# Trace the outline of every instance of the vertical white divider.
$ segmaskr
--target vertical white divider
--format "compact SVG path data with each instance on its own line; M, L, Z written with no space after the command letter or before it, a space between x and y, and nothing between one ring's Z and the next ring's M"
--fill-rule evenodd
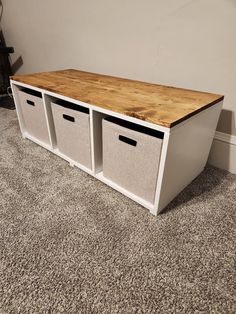
M93 134L91 138L92 140L94 159L94 173L95 175L103 170L103 166L102 147L102 122L104 118L108 116L108 114L105 114L101 112L94 110L92 110L92 124L93 122L92 130Z
M164 172L166 159L169 141L170 133L165 132L164 135L162 146L161 155L159 165L159 169L157 177L156 194L155 192L154 206L152 210L150 210L151 213L155 215L157 215L158 211L160 210L159 207L159 203L161 190L163 179Z
M18 93L18 89L19 89L16 85L11 82L11 87L14 101L16 109L16 111L18 119L21 132L23 138L25 138L25 125L23 116L22 112L19 98Z
M52 112L51 105L52 98L45 93L43 91L42 93L44 108L44 110L46 118L46 120L49 136L50 144L52 149L54 149L56 146L56 138L54 125Z
M95 156L94 139L94 118L93 113L94 111L90 108L89 108L90 124L90 135L91 151L92 168L92 173L95 174Z
M97 110L90 109L90 122L91 142L92 163L92 168L94 175L95 175L103 170L102 151L102 122L103 118L107 117L108 115L101 112L95 111Z

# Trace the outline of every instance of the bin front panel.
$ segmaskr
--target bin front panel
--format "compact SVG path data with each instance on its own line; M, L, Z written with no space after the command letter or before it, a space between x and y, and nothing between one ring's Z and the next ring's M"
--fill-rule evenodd
M49 138L48 128L47 126L46 119L43 102L42 98L32 95L22 91L18 91L19 94L20 104L23 116L25 127L26 130L28 134L45 143L48 144L50 143Z
M153 203L155 194L161 149L162 143L162 139L129 129L109 121L103 120L103 175L110 180L134 194L151 203Z
M91 169L91 150L90 131L90 127L89 114L67 108L54 103L52 103L52 109L55 129L57 142L57 146L59 151L71 159Z

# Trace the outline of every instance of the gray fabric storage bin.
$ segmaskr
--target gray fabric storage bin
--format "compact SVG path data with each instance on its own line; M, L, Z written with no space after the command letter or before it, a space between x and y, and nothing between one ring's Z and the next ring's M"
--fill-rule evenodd
M18 91L19 101L20 99L20 105L23 116L25 130L28 134L45 143L50 145L48 130L44 108L42 96L39 92L28 89L23 89Z
M59 101L56 103L51 103L56 136L58 150L65 155L71 159L90 169L91 169L91 151L90 130L89 109L67 102L63 101Z
M151 203L155 202L154 201L160 157L163 137L163 133L146 128L141 126L137 126L116 118L103 119L103 174L105 178L107 178L121 187L134 194Z

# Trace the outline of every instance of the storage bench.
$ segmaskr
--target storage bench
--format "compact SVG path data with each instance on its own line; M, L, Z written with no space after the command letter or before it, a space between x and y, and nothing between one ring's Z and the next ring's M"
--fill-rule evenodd
M63 70L59 71L14 76L10 78L20 127L23 137L33 141L88 173L147 208L155 215L161 212L175 196L185 188L192 180L198 176L205 167L215 132L216 127L223 103L223 96L215 94L171 87L119 78L76 70Z

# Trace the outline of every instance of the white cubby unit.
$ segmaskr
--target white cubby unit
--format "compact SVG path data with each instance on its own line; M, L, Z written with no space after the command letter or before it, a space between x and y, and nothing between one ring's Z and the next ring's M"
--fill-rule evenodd
M54 92L49 90L24 83L12 78L11 83L20 128L23 138L28 139L34 142L69 162L70 166L75 166L79 168L140 204L148 209L152 214L156 215L162 211L172 199L203 171L209 154L217 123L223 102L222 100L207 108L189 117L171 128L153 123L134 117L97 106L92 103L86 102ZM149 163L148 158L150 153L150 165L155 164L155 159L158 164L155 168L157 172L154 187L152 186L154 190L152 197L143 198L139 193L134 193L135 189L125 188L123 184L119 184L116 180L106 177L103 172L104 167L103 149L104 145L103 140L103 123L108 119L115 118L141 128L159 133L158 149L146 152L145 164ZM67 155L66 150L62 151L59 147L58 135L55 126L55 122L53 110L53 103L64 102L73 104L73 108L78 107L85 108L88 114L89 138L89 150L91 166L87 166L74 159ZM43 113L48 141L43 140L28 128L28 124L29 115L25 116L25 110L21 95L22 91L28 93L30 102L31 94L36 95L41 95L41 115ZM139 159L137 167L143 167ZM156 145L154 141L150 141L150 145ZM145 176L144 172L140 170L140 175ZM153 170L147 167L147 173ZM111 158L115 158L114 154L110 154ZM133 162L135 168L136 158ZM132 167L132 162L127 166ZM138 136L135 141L139 140ZM132 137L132 130L130 136Z

